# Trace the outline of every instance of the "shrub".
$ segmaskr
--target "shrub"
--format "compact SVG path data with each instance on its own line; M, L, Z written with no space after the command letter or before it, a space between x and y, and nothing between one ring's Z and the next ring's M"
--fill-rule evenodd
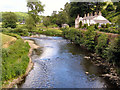
M84 26L82 27L87 28L88 26L88 24L84 24Z
M82 28L82 21L80 21L79 26L79 28Z
M11 12L6 12L2 14L2 21L3 19L2 23L2 27L5 28L9 27L14 28L16 28L17 24L16 25L17 19L17 15L15 13Z
M3 58L2 63L2 80L3 82L9 80L25 73L27 67L29 62L28 54L29 50L30 47L28 43L23 43L25 42L21 39L18 39L17 41L8 48L6 49L3 48L2 51L2 60Z
M106 49L107 57L108 61L111 62L119 67L120 67L120 36L118 36L117 40L116 38L114 42L113 40L107 48L106 47L107 51Z
M106 28L109 28L110 26L110 24L108 22L106 25Z
M93 51L95 48L95 41L94 41L96 33L95 32L93 27L89 28L85 33L84 31L84 44L87 48L89 50Z
M99 23L98 23L93 26L95 27L93 28L98 29Z
M104 24L102 24L101 27L104 28L107 26Z
M104 51L105 49L108 45L107 40L108 42L108 38L106 34L100 34L99 38L98 36L97 44L95 48L97 54L103 57L104 57Z

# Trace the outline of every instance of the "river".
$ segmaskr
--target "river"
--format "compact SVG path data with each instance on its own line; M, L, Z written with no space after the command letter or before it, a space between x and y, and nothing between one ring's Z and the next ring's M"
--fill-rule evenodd
M89 52L72 43L68 40L64 39L61 37L53 37L42 35L36 38L24 37L22 38L26 39L29 39L34 40L36 44L40 46L40 48L36 50L33 51L32 58L34 65L33 69L29 72L28 76L26 77L24 82L21 82L23 83L19 85L19 88L107 88L105 87L109 88L114 86L107 81L100 77L99 77L102 73L102 69L99 68L94 65L88 60L84 59L84 55L85 56L89 54ZM88 74L84 73L86 72L90 73Z

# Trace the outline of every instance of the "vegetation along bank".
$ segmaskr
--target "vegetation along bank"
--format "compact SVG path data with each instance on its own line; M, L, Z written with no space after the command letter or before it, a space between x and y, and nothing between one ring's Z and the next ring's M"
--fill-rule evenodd
M2 48L2 60L3 58L2 63L2 88L11 88L16 84L20 83L23 79L24 81L25 76L27 76L27 75L31 69L32 69L33 65L31 58L32 50L36 48L37 48L39 47L35 45L33 41L27 40L24 41L24 40L20 38L20 36L15 34L11 34L9 33L10 36L2 34L3 40L4 42L4 38L6 38L12 36L17 37L16 41L15 42L10 44L10 46L6 48Z

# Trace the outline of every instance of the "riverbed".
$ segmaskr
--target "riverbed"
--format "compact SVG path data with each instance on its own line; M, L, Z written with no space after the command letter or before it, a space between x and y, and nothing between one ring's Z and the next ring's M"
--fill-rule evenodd
M34 50L31 58L34 64L34 67L25 79L25 80L21 85L20 83L19 88L110 88L115 86L113 85L104 79L100 77L102 74L102 69L98 67L97 67L90 62L91 61L83 58L91 53L86 50L77 45L76 45L72 43L68 40L64 39L61 37L54 37L42 35L38 36L40 37L23 37L23 39L29 39L34 41L40 48Z

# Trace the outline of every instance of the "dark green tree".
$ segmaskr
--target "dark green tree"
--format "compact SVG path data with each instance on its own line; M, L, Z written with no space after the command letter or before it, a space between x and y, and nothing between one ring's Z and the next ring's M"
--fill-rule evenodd
M31 15L30 15L26 18L26 22L25 23L28 30L30 31L35 28L35 23Z
M115 10L113 5L111 4L109 4L106 9L108 11L114 11Z
M50 17L48 16L46 17L44 17L43 22L44 26L47 28L50 24Z
M17 23L16 25L17 19L17 17L15 13L11 12L6 12L2 14L2 27L5 28L9 27L14 28L16 28Z

